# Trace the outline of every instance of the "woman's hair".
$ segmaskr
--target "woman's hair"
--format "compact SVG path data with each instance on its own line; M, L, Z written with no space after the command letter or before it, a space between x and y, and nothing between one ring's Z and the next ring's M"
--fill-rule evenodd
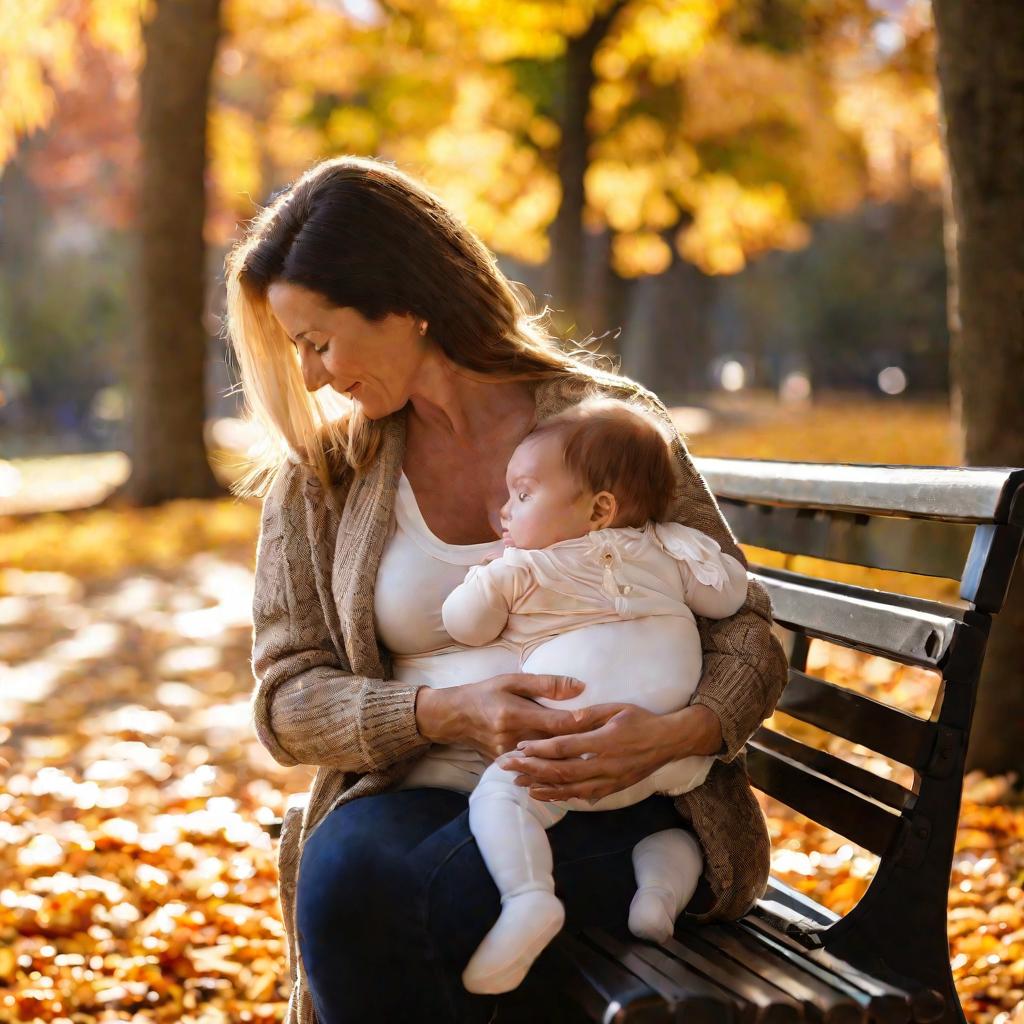
M310 394L304 386L298 354L269 306L267 292L273 282L287 282L312 290L337 307L352 307L368 321L378 322L391 313L428 320L429 334L447 357L473 379L536 380L572 373L603 374L589 349L566 350L543 323L549 312L529 313L532 297L525 287L507 279L484 244L425 187L386 161L343 155L316 163L261 211L226 258L227 297L226 332L237 355L248 420L261 425L267 442L247 457L244 475L232 485L233 494L261 496L268 491L288 455L311 464L325 486L350 467L357 475L373 461L379 446L382 427L362 414L359 404L326 387Z
M666 520L673 501L676 483L670 433L667 426L639 399L590 397L546 419L529 434L525 440L555 435L563 447L563 462L578 487L577 496L587 489L594 493L605 490L614 494L619 506L613 525L617 527L641 527L649 521L661 522Z

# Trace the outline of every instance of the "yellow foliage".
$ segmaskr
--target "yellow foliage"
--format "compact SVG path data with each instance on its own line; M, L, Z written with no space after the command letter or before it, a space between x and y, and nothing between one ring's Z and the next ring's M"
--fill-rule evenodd
M835 122L820 62L801 54L779 54L733 41L718 31L719 5L708 3L662 9L661 5L631 5L618 28L599 48L594 65L599 78L592 93L591 125L596 136L586 180L588 202L616 232L632 235L671 226L684 210L693 219L675 241L680 255L714 275L742 271L750 258L772 248L797 249L811 237L803 216L845 212L861 199L865 188L850 139ZM617 272L626 277L649 273L663 261L641 235L615 248ZM639 95L649 92L645 78L655 85L679 88L681 117L668 99L662 111L629 112ZM718 168L702 154L702 147L744 151L739 166Z
M209 157L216 194L215 210L227 212L230 217L229 222L219 225L220 230L210 231L221 243L229 239L234 229L233 214L246 218L252 216L263 195L263 185L260 163L259 127L249 113L227 106L219 105L211 109L208 120ZM208 228L214 228L212 218Z
M74 28L65 15L62 0L35 0L31 3L0 3L0 169L14 152L18 138L44 127L53 115L56 101L55 89L70 85L76 69L76 45Z
M552 122L536 118L529 104L514 94L510 73L501 69L466 70L455 84L451 112L432 129L407 132L390 140L388 154L403 166L414 168L494 249L530 263L540 263L548 257L547 227L556 214L561 196L557 179L544 160L543 153L523 140L534 130L551 134L558 130Z
M86 9L88 33L95 44L104 49L115 53L133 67L138 67L143 55L141 35L141 22L154 0L91 0Z
M702 49L716 25L723 10L733 5L722 0L693 0L685 4L670 3L665 0L645 0L630 5L622 19L621 27L616 36L614 46L629 65L640 63L650 66L652 79L657 82L667 81L678 75L681 68Z
M44 513L16 525L13 520L0 521L0 570L61 572L83 580L111 576L136 566L174 568L189 554L214 548L253 544L259 528L259 508L257 503L226 499L218 501L180 500L152 509L99 509L68 513ZM0 594L6 590L0 574Z
M613 264L618 267L628 267L633 274L656 275L668 269L672 259L672 252L670 247L659 234L649 231L638 231L631 233L619 233L613 238L612 249Z
M896 72L883 72L870 76L853 76L839 83L835 110L838 122L861 137L868 163L872 195L881 199L897 198L913 189L938 190L941 186L946 164L941 142L938 95L934 83L908 84Z
M347 106L334 110L328 119L326 130L330 146L338 152L357 153L371 153L377 150L380 138L380 124L371 112L359 107Z
M796 218L786 191L781 185L771 183L746 188L733 178L717 174L698 178L681 189L695 213L693 222L680 233L678 245L681 255L710 274L733 274L743 269L749 256L771 249L797 249L808 243L810 230Z
M644 227L643 208L646 197L663 185L659 167L653 163L628 163L624 161L603 160L592 164L586 174L585 183L588 200L602 208L608 224L616 230L622 232L635 232Z

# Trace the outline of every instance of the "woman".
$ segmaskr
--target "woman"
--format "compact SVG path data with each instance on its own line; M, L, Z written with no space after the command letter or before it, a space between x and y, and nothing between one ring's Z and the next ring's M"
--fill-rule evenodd
M730 620L700 621L705 669L692 706L661 717L624 703L589 708L580 721L529 699L578 693L574 680L517 674L497 655L490 669L469 679L455 672L441 689L394 680L393 659L437 648L441 596L501 537L496 515L505 498L504 471L510 453L535 424L579 399L595 381L608 394L640 393L669 424L668 412L653 394L560 348L530 314L485 247L424 187L385 162L343 156L314 166L264 211L228 259L228 325L249 407L272 439L236 492L265 494L254 594L254 721L259 738L279 763L318 766L307 807L289 809L280 840L280 889L293 984L287 1022L330 1024L360 1020L489 1021L495 1002L462 990L460 970L498 913L497 894L467 828L467 795L436 788L395 788L433 743L477 752L488 760L529 740L516 768L537 798L594 797L616 792L679 757L700 753L718 758L704 786L676 799L659 795L622 810L569 816L549 833L568 928L623 925L634 886L630 850L642 837L666 828L690 827L705 851L706 875L686 911L698 920L740 917L765 890L769 836L738 756L747 738L771 712L786 680L785 657L770 631L770 606L763 588L752 581L745 606ZM743 557L676 433L677 492L672 517L714 536L728 553ZM545 953L523 985L544 969Z

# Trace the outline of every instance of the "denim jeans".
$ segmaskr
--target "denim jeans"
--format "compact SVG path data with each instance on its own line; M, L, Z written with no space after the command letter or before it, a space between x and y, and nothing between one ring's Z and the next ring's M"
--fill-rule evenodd
M485 1024L492 1019L497 997L469 994L461 984L461 971L500 913L499 896L468 827L468 794L435 788L414 788L358 798L336 808L321 821L303 847L296 897L298 940L319 1024L422 1020L438 1024ZM566 905L566 930L595 926L624 930L635 885L630 851L639 840L661 829L686 827L670 797L656 794L632 806L604 812L572 812L546 832L553 851L556 892ZM517 993L528 990L532 978L544 972L551 947L539 957Z

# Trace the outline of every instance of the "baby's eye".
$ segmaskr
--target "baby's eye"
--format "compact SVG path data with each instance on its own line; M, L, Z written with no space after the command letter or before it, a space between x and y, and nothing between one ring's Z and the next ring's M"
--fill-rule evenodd
M520 491L518 495L520 501L521 500L526 500L526 497L528 497L528 493L524 491Z

